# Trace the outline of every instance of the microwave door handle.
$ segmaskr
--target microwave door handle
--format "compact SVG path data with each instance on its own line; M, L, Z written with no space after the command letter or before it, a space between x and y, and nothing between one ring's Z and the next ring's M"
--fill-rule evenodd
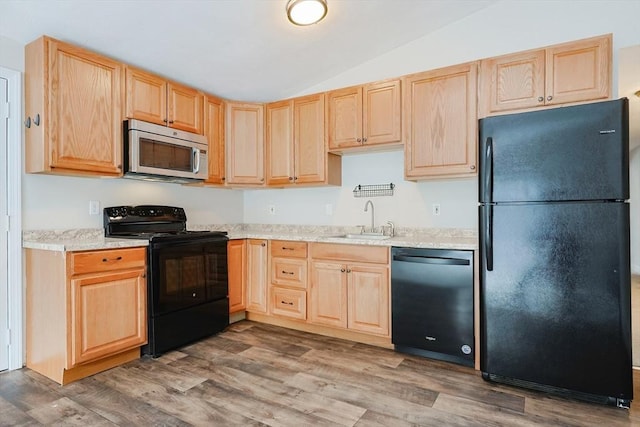
M193 172L196 173L198 173L200 169L200 149L196 148L194 148L193 151L194 160L194 164L195 164Z

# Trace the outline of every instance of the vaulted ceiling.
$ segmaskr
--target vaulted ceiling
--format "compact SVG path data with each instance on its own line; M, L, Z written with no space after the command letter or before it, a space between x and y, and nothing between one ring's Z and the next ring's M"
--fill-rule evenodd
M1 0L0 5L0 35L25 44L44 34L79 45L228 99L254 101L268 101L287 98L357 65L463 18L493 4L497 0L328 0L329 11L325 20L318 24L306 27L297 27L287 21L285 9L287 0Z

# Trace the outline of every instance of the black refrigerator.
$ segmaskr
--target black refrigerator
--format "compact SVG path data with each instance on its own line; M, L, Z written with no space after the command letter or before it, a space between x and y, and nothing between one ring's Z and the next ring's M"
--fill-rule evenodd
M628 408L633 396L631 346L629 206L628 101L622 99L610 101L480 119L479 183L481 367L483 379L530 388L579 399Z

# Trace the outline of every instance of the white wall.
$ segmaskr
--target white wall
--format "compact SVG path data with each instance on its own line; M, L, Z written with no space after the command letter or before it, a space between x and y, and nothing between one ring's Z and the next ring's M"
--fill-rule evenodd
M11 39L1 36L0 37L0 65L18 71L24 71L24 46L21 44Z
M343 173L342 186L331 188L312 188L245 191L245 222L250 223L284 224L347 225L370 225L371 218L370 213L363 210L367 199L374 203L376 228L390 220L400 227L448 227L477 228L477 182L476 178L442 180L417 183L403 180L403 150L386 152L368 154L344 155L342 161ZM354 198L353 189L359 184L384 184L393 183L395 187L393 196L362 198ZM437 216L431 215L433 203L441 204L441 215ZM275 215L269 214L267 209L271 205L276 207ZM327 215L327 205L331 206L332 215Z

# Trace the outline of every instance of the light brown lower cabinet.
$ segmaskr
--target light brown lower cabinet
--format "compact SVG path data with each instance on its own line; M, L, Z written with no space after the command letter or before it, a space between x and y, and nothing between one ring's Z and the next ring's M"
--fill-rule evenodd
M246 254L246 240L230 240L227 245L228 275L229 312L234 313L240 311L244 311L246 308Z
M246 239L247 251L246 250L247 261L247 286L246 284L247 301L246 310L250 312L267 313L268 309L267 301L268 281L267 271L268 259L267 240L261 239Z
M307 242L271 240L270 245L270 287L269 291L270 299L270 315L300 320L307 320Z
M146 263L146 248L128 248L120 249L79 252L64 252L26 249L26 346L27 366L61 384L67 383L140 357L140 346L147 342Z
M309 322L324 325L350 329L355 331L388 336L390 331L389 313L390 309L390 293L388 255L389 247L372 247L316 243L311 245L309 316Z

